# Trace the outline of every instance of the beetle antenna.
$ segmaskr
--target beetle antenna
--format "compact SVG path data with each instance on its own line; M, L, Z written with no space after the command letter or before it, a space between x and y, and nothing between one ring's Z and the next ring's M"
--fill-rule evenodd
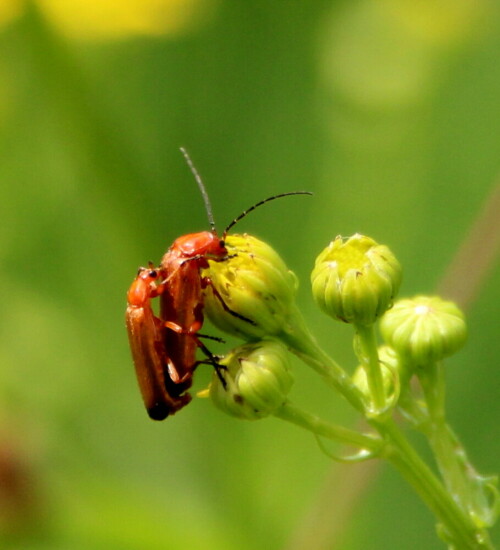
M223 236L223 240L230 229L237 223L251 212L266 203L282 197L297 195L313 195L313 192L303 191L294 191L280 194L272 196L260 201L250 207L244 211L229 224L224 231Z
M180 150L184 157L197 183L203 198L208 219L211 229L212 233L216 233L216 229L210 201L205 187L202 180L189 155L184 147L180 147Z

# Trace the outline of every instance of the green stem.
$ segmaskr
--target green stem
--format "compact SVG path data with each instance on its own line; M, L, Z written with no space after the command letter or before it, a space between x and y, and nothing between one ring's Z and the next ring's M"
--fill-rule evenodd
M356 329L361 349L361 356L359 358L365 371L369 390L373 400L373 406L377 411L381 411L385 408L386 400L380 363L378 353L374 325L364 326L360 325L356 325Z
M307 329L297 309L290 317L290 322L280 335L283 342L297 355L321 375L327 384L341 393L368 421L382 436L384 444L377 443L377 452L387 457L419 495L436 517L443 529L442 533L451 548L463 550L493 550L487 531L478 528L468 513L461 508L439 479L413 448L390 415L368 415L369 411L363 395L344 370L319 347L314 338ZM317 434L338 441L343 441L352 445L356 438L365 438L369 436L339 431L339 428L286 404L276 415ZM373 396L373 403L378 410L383 410L385 403L385 395L373 327L362 328L358 331L368 368L371 372L370 390ZM432 396L436 415L444 415L444 403L440 396L441 390L437 388ZM358 440L356 444L364 449L370 450L370 441ZM371 446L377 440L371 439Z
M464 550L479 550L494 549L485 531L479 531L469 517L464 513L431 470L423 461L406 439L393 420L389 420L379 427L379 431L387 436L392 452L388 453L387 458L400 472L406 480L410 483L439 520L453 543L453 548Z
M385 441L327 422L287 402L273 414L277 417L292 423L322 437L351 446L356 446L375 454L383 454L412 486L444 527L445 531L453 543L455 548L463 550L492 550L493 548L486 532L478 531L472 521L460 508L435 475L410 445L394 421L390 420L383 423L371 422L385 437Z
M376 438L338 425L327 422L312 414L306 412L289 402L286 402L283 406L274 412L275 416L299 426L318 435L349 446L355 446L368 451L374 454L378 454L381 450L383 444L382 440Z
M427 366L419 372L419 378L426 400L429 413L429 421L421 426L421 430L425 435L434 454L439 470L449 492L462 509L476 518L478 522L484 525L491 525L495 520L495 508L498 504L495 498L490 502L492 495L487 486L493 480L480 476L470 461L461 442L446 421L445 410L445 391L444 368L438 362Z
M458 503L465 509L467 498L467 482L459 465L454 447L454 442L451 438L445 419L445 391L444 370L440 364L433 363L428 365L419 372L419 377L426 400L429 413L429 422L424 425L424 432L434 453L439 469L449 491Z
M294 353L321 375L327 384L341 393L354 408L360 412L364 413L365 409L364 397L360 390L352 381L349 375L327 353L323 351L307 328L299 310L295 307L290 317L290 321L280 336L282 340L290 349Z

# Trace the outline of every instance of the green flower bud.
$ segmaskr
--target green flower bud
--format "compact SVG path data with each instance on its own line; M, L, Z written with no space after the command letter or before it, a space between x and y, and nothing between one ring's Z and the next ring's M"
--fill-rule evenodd
M412 299L399 300L383 317L380 324L380 330L385 341L399 353L409 363L416 366L421 366L438 361L454 353L464 345L466 338L466 325L463 314L453 302L443 300L439 297L418 296Z
M391 305L400 285L402 276L400 264L387 246L376 244L373 239L356 233L345 241L338 236L317 258L311 277L313 295L320 308L329 315L342 321L366 326L374 323Z
M205 311L212 322L223 331L247 339L259 339L268 335L277 335L282 331L292 308L298 284L295 274L287 268L280 256L269 245L248 234L227 236L226 247L231 257L224 261L210 261L209 276L212 282L207 288L205 304Z
M241 346L233 350L220 361L221 365L227 368L220 371L227 387L224 387L216 372L214 373L209 390L210 395L215 405L226 413L243 419L254 420L268 416L284 404L293 382L286 348L277 341L267 339Z
M388 346L380 346L378 349L378 353L381 369L383 384L386 394L387 395L392 394L394 391L396 373L400 370L400 362L397 354L393 349ZM366 373L366 369L363 365L359 365L352 376L353 383L362 391L365 396L370 397L370 392Z

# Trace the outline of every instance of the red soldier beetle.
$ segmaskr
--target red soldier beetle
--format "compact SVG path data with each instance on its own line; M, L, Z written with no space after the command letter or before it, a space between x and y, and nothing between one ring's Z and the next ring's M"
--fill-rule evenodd
M190 402L191 396L186 391L190 388L194 371L197 365L203 362L211 362L220 374L216 359L201 341L199 332L204 322L203 309L204 305L203 290L211 284L209 276L202 276L202 271L209 267L209 261L227 261L230 257L224 243L228 231L239 221L253 210L269 201L286 196L311 193L302 191L279 194L260 201L243 212L228 225L220 237L217 233L208 196L202 181L185 149L180 148L202 194L211 230L189 234L177 238L162 258L160 265L156 268L150 263L148 268L140 268L137 275L128 292L127 300L126 323L133 360L142 397L149 416L154 420L162 420L181 409ZM159 317L152 311L151 300L159 296L160 306ZM218 293L214 292L224 308L231 314L253 323L227 307ZM196 352L199 347L209 360L197 361Z
M150 266L149 268L140 268L137 276L129 289L127 298L128 304L126 315L126 321L130 345L139 385L143 399L149 415L153 419L163 420L170 413L177 411L190 401L190 396L186 394L182 395L183 390L188 388L180 385L171 387L171 378L165 370L166 358L164 338L165 340L166 328L159 318L155 316L151 307L150 300L160 294L162 287L155 284L159 277L159 271Z

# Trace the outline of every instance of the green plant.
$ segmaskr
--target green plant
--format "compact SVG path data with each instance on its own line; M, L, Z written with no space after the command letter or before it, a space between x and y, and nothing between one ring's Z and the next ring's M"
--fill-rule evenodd
M294 300L297 282L273 248L249 235L232 235L226 240L231 259L225 262L212 262L210 268L211 281L226 305L208 289L206 308L209 317L221 329L244 339L246 343L228 353L222 360L224 379L214 374L209 392L216 405L229 414L246 419L258 419L271 415L311 431L327 454L335 460L354 462L376 458L388 460L415 490L436 517L438 534L450 549L493 549L487 530L495 521L500 509L495 477L482 477L472 465L463 446L447 421L445 411L445 386L443 360L460 349L467 337L464 316L457 306L438 297L419 296L394 302L401 282L401 266L389 249L368 237L357 234L347 239L337 237L318 257L311 277L314 299L328 316L352 326L354 330L354 349L360 365L352 376L321 349L307 328ZM340 393L359 412L370 428L365 432L337 425L304 411L292 402L289 395L292 384L288 350L298 356L334 390ZM426 438L438 468L428 466L403 432L403 421ZM342 456L329 452L321 440L325 438L356 448L353 454ZM375 329L378 322L385 344L379 348ZM232 316L228 308L244 317Z

